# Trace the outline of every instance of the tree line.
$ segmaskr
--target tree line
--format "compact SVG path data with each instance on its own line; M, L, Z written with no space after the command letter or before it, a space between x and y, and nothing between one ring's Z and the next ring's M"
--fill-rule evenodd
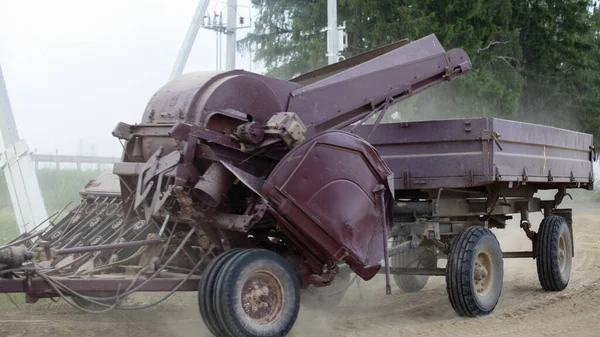
M494 116L568 128L595 134L597 141L600 135L600 9L597 1L584 0L338 0L338 23L346 22L348 37L348 48L342 55L349 57L406 38L413 40L434 33L447 50L456 47L463 48L471 57L474 66L471 73L452 82L438 86L398 105L386 118L394 120L435 119L471 116ZM253 50L255 61L263 64L267 70L267 75L287 79L327 64L326 51L327 0L251 0L258 11L253 31L239 43L242 50Z

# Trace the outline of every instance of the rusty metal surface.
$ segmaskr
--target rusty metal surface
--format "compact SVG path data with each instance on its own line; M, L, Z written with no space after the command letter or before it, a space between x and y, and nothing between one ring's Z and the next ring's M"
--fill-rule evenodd
M383 217L387 218L387 223L392 224L391 211L383 214L374 192L377 187L382 185L387 186L387 177L390 172L373 147L363 140L346 132L332 131L321 134L292 151L278 164L263 186L263 192L278 206L277 211L291 223L299 233L317 244L314 255L323 260L346 260L356 273L367 279L371 277L369 267L378 265L383 257ZM391 195L388 190L385 199L389 202ZM314 168L323 168L317 172Z
M146 108L143 118L143 123L172 123L182 121L198 125L205 125L211 112L231 109L251 115L255 121L262 122L277 112L284 111L290 91L301 86L300 85L240 70L236 70L228 72L201 72L185 74L164 85L152 98Z
M591 185L593 174L592 146L593 140L591 135L557 128L492 118L462 119L382 124L370 140L394 172L396 189L415 189L464 188L487 185L498 182L535 183L552 187L558 184L579 184L583 186ZM359 126L355 131L357 135L364 136L369 133L371 125Z
M249 277L241 288L241 294L242 308L250 320L256 324L266 324L275 321L281 314L285 306L285 301L286 294L279 281L275 278L271 272L267 271L258 271Z

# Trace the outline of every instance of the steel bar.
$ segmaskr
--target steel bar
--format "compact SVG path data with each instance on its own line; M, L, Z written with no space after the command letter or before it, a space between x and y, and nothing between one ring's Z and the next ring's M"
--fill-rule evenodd
M411 249L411 241L407 241L393 247L388 250L388 257L392 257L400 254L406 252Z
M83 279L61 278L54 278L70 289L76 292L83 293L105 292L113 293L127 289L131 284L133 280L123 279ZM0 280L0 293L25 293L41 297L54 296L56 295L51 286L44 280L38 277L27 278L8 280ZM136 291L141 292L156 292L169 291L173 289L181 282L183 278L175 278L159 279L150 280ZM177 291L197 291L199 278L194 277L187 280ZM132 287L137 286L146 280L137 280Z
M117 249L149 245L158 244L166 242L166 239L152 239L148 240L127 242L112 244L108 244L92 246L77 247L73 248L68 248L55 251L56 255L62 255L78 253L82 253L96 251Z
M390 267L391 274L396 275L418 275L441 276L446 276L446 269L444 268L427 269L423 268L410 268ZM385 270L381 269L378 273L380 274L384 274Z
M383 240L384 261L386 284L386 294L391 295L390 274L389 256L388 258L389 248L387 244L388 230L387 217L383 216L382 218L383 224ZM376 190L380 201L382 209L382 213L385 214L386 209L387 205L385 198L385 185L379 185Z
M532 251L519 251L515 252L503 252L503 258L534 258L534 255Z
M394 202L394 214L407 214L412 216L423 215L431 215L433 212L433 207L432 203L428 201L420 202L411 202Z

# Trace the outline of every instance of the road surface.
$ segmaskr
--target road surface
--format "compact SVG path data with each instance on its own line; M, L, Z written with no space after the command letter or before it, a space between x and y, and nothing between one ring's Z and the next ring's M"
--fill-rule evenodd
M537 278L535 261L529 259L505 260L505 278L502 296L494 314L480 318L461 318L456 315L448 302L443 277L431 278L424 290L418 293L406 294L394 287L392 295L385 295L383 277L353 285L339 307L328 311L302 309L298 320L290 336L348 337L387 336L528 336L598 336L600 332L600 218L600 211L588 208L574 217L575 245L576 251L570 284L565 291L557 293L542 292ZM194 294L179 294L164 305L142 311L116 312L100 315L83 314L60 303L42 301L34 305L19 305L20 309L5 303L0 310L0 337L47 337L51 336L152 337L197 337L210 336L200 320ZM495 231L504 251L529 249L529 242L514 222L510 229ZM539 223L538 217L532 217L532 222Z

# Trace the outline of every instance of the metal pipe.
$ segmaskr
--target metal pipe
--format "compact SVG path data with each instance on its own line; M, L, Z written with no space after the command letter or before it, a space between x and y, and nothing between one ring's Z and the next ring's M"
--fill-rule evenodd
M161 237L162 237L164 232L166 228L166 226L170 218L171 213L168 213L160 229L158 236Z
M431 269L419 268L409 268L391 267L390 270L391 274L398 275L417 275L440 276L446 276L446 268L435 268ZM381 274L385 273L385 271L381 270L378 272Z
M534 258L534 253L531 251L519 251L515 252L503 252L503 258Z
M388 250L388 257L392 257L403 253L406 252L411 249L411 241L407 241L400 244L389 249Z
M149 245L158 244L166 242L166 239L149 239L151 240L136 241L120 243L100 245L94 246L87 246L62 249L54 252L58 255L62 255L80 253L84 253L88 252L97 251L117 249Z
M408 214L412 216L417 215L433 215L433 206L430 201L414 202L415 201L409 202L404 202L398 201L394 203L394 215L403 214Z
M388 213L386 212L387 208L385 196L386 189L384 185L380 185L376 187L375 191L377 194L381 205L382 211L382 223L383 227L382 231L383 237L383 245L384 261L386 284L386 294L391 295L390 274L389 256L388 251L389 249L387 239L388 241L387 215Z
M212 163L209 167L197 183L196 182L195 189L198 196L203 202L212 207L216 207L221 201L223 196L229 189L235 180L235 176L220 163Z

